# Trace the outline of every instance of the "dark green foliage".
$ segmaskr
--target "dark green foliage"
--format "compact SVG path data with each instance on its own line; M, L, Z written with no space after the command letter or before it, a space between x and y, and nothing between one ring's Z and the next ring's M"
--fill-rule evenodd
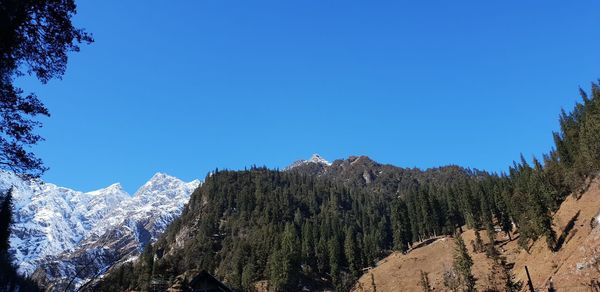
M275 250L269 259L269 280L270 288L277 291L286 290L296 290L298 285L298 277L300 273L300 265L301 255L299 249L300 245L294 225L288 222L285 227L281 242L281 246Z
M140 271L138 272L140 275L140 279L139 286L144 290L149 290L151 281L154 270L154 255L152 247L150 244L146 244L140 257L141 261Z
M356 235L353 228L349 228L346 232L346 236L344 242L344 249L345 257L347 261L347 265L350 272L356 279L359 275L359 270L362 264L358 255L358 250L359 246L356 239Z
M553 249L556 235L552 228L552 220L551 213L554 200L559 194L555 188L545 179L542 167L537 160L534 160L535 168L531 167L522 157L520 164L516 164L510 171L510 178L512 191L509 199L511 202L515 220L519 227L519 243L523 248L528 249L528 244L529 240L536 240L539 236L544 236L548 243L548 248Z
M484 251L484 244L481 238L480 233L478 230L475 230L475 239L476 240L472 241L473 252L475 253L479 253Z
M563 110L559 119L561 131L558 133L554 133L554 138L557 149L545 158L546 168L551 176L554 184L563 184L571 190L579 190L590 175L593 175L600 170L600 90L597 83L592 83L591 96L582 90L579 91L582 98L582 102L576 104L572 112L568 113Z
M454 257L453 268L459 276L460 282L462 287L465 292L471 292L476 291L475 286L476 280L472 273L471 269L473 265L472 259L468 253L466 246L462 237L456 237L456 245Z
M244 266L244 267L242 271L242 287L247 287L249 290L253 285L253 284L257 279L257 267L252 258L247 261L249 262Z
M53 78L60 78L65 72L68 58L67 53L79 50L78 44L91 42L92 38L82 30L73 27L71 19L77 10L73 0L50 1L46 0L35 1L31 0L4 0L0 4L0 169L9 170L27 177L38 177L46 170L40 159L26 149L42 140L40 136L34 133L34 129L41 125L36 116L48 116L49 112L35 94L24 95L22 89L14 86L14 79L27 73L35 75L40 81L44 83Z

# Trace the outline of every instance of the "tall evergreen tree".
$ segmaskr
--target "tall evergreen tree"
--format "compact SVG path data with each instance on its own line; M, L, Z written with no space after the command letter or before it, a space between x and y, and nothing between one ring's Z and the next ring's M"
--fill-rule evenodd
M330 273L329 273L332 278L334 285L338 285L339 283L342 264L342 254L340 244L341 241L336 235L329 240L328 247L329 255Z
M0 197L1 202L0 207L0 256L8 256L9 243L10 233L11 233L10 226L12 222L12 189L5 193L3 197Z
M361 266L360 259L357 254L358 245L355 236L353 228L349 228L346 232L344 243L344 249L345 257L347 261L349 270L354 277L358 277L359 273L359 267Z
M313 226L311 222L305 221L302 227L301 234L302 243L301 250L301 257L305 265L311 268L316 270L315 250L316 244L315 242Z
M285 254L281 249L275 249L269 258L268 262L269 282L268 281L270 291L284 291L289 284L290 280L290 266Z
M456 245L454 255L454 261L453 266L454 268L460 276L461 283L465 292L472 292L476 291L475 286L476 280L472 273L471 269L473 265L472 259L468 253L466 246L463 239L459 235L455 241Z
M287 223L282 236L280 247L276 250L274 252L269 260L270 262L270 288L274 291L288 291L297 289L299 270L300 270L299 263L300 255L299 250L300 246L294 226L292 223Z

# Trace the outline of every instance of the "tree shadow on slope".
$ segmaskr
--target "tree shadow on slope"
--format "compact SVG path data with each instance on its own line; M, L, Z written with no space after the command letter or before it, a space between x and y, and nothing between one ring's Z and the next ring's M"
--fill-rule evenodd
M428 245L443 237L437 236L439 237L433 237L425 240L417 244L413 245L411 249L409 249L406 253L413 251L417 249Z
M581 210L579 210L569 221L563 230L560 236L557 240L555 247L554 246L554 251L558 251L562 247L565 242L567 242L567 238L571 232L573 230L573 234L571 235L574 235L577 230L575 229L574 231L573 229L580 214Z

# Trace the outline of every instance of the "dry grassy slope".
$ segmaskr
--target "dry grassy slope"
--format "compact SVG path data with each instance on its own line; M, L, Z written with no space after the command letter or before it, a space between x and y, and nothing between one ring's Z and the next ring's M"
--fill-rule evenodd
M595 249L600 248L600 228L596 227L592 230L590 222L600 212L600 183L596 180L585 193L578 199L572 196L567 198L553 217L554 228L558 236L562 234L571 220L575 219L572 229L564 235L565 241L560 250L554 253L547 249L543 238L533 244L529 254L523 251L517 253L516 243L511 242L506 252L508 261L516 263L512 272L518 280L526 281L524 266L528 266L534 286L538 288L546 288L551 280L558 291L590 291L584 285L594 278L599 280L600 276L596 270L588 266Z
M524 266L528 266L536 290L545 291L551 280L557 291L590 291L586 285L592 279L600 279L600 274L589 265L594 249L600 257L600 227L591 228L590 220L600 212L600 182L595 181L579 199L569 196L554 216L554 227L559 237L569 223L575 217L573 227L564 237L564 243L559 251L554 253L547 249L545 239L541 239L531 245L530 254L518 248L516 240L507 243L502 235L496 240L505 242L497 247L509 263L514 263L513 273L516 281L523 282L523 291L527 290ZM416 249L405 255L395 253L380 261L377 266L364 274L354 287L353 291L373 291L373 280L377 291L419 291L420 271L428 272L432 287L437 291L444 291L442 277L443 271L451 266L454 247L453 239L443 237L426 246ZM492 275L492 262L482 253L472 253L470 243L474 236L474 231L468 230L462 234L475 264L472 272L478 280L477 287L480 292L491 286L488 276Z
M421 270L428 273L431 286L436 290L440 291L444 288L442 276L444 271L452 267L453 253L455 245L453 239L448 237L443 237L423 247L416 249L405 255L401 253L395 253L389 256L378 263L376 268L372 269L364 274L359 280L352 291L374 291L373 286L373 279L377 291L414 291L419 289L420 275ZM473 253L469 250L474 262L473 273L475 277L479 279L478 283L478 290L484 290L489 284L488 277L488 273L491 269L492 261L487 258L483 253ZM461 235L467 244L474 239L474 231L468 230Z

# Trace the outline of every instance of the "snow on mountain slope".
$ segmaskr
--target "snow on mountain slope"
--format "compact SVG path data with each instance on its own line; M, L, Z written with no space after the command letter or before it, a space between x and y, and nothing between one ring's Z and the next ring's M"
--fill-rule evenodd
M13 186L13 198L14 207L12 231L10 240L11 246L11 252L20 273L30 275L43 257L56 254L74 248L78 242L88 235L88 231L95 226L114 208L130 196L118 185L113 185L107 188L87 193L80 192L48 183L23 181L12 173L0 172L0 190L6 190Z
M326 166L330 166L331 164L332 163L328 161L323 158L318 154L313 154L310 159L306 160L299 160L293 163L284 169L284 171L287 171L301 166L310 165L315 164L313 165Z
M164 230L173 218L178 216L181 211L184 204L188 201L191 194L200 184L199 179L186 183L174 177L160 173L156 173L148 182L138 189L132 198L123 202L114 211L104 224L110 226L122 225L125 221L138 222L152 218L153 222L154 228L158 230ZM100 225L92 229L93 234L102 235L106 230L105 226ZM154 240L157 234L152 234Z
M149 239L154 239L178 213L187 201L191 192L200 184L197 180L190 183L185 183L173 177L163 174L157 174L132 197L117 183L103 189L85 193L38 181L30 182L22 180L13 174L6 172L0 172L0 190L6 191L13 186L14 213L11 239L11 253L20 273L30 276L38 265L47 258L55 257L62 253L76 250L82 243L97 239L124 222L130 222L128 225L148 219Z
M102 223L91 229L90 235L79 243L77 248L57 255L47 257L40 265L33 276L36 281L50 290L68 290L75 289L92 279L100 276L114 265L125 262L138 255L147 243L155 241L173 219L180 215L191 194L201 183L197 180L187 183L166 174L157 173L129 199L121 202ZM73 278L73 283L66 289Z

